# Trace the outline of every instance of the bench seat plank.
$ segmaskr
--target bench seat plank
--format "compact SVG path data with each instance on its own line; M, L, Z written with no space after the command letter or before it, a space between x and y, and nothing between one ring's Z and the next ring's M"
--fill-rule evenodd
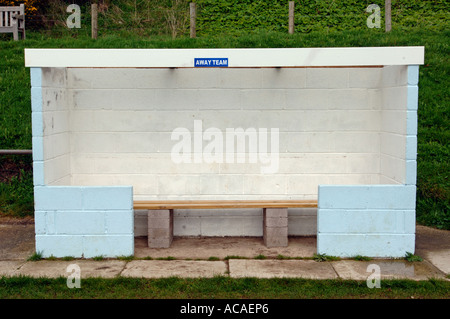
M317 207L317 200L224 200L172 200L158 201L149 200L147 201L134 201L134 209L147 209L151 210L174 209L210 209L243 208L313 208Z

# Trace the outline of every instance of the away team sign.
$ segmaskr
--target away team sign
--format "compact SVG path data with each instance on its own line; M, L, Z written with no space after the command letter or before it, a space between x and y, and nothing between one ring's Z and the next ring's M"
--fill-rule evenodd
M194 67L228 67L228 58L195 58L194 61Z

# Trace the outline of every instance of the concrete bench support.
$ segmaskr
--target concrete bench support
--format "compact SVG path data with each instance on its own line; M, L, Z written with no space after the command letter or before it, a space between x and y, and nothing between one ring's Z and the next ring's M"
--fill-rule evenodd
M263 208L263 232L264 244L268 247L284 247L288 246L288 208Z
M169 209L165 210L148 210L148 246L151 248L169 248L172 242L173 238L173 210Z

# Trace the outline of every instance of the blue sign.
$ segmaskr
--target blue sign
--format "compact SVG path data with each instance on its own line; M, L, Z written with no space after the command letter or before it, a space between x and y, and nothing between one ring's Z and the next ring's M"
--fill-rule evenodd
M194 61L194 67L228 67L228 58L195 58Z

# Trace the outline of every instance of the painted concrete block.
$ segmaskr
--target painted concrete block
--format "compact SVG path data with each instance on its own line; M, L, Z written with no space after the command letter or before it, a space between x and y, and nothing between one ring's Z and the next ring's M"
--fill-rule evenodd
M286 109L291 110L309 110L328 109L331 105L331 91L324 89L291 89L286 91Z
M417 135L418 129L418 122L417 111L407 111L406 114L407 118L406 119L406 134L409 135Z
M407 160L406 163L406 171L405 184L408 185L416 185L417 179L417 161L415 160Z
M324 254L333 256L352 257L359 255L373 257L395 257L399 258L404 257L407 252L415 253L415 234L329 234L320 234L319 232L317 239L317 254Z
M384 154L380 154L380 170L381 174L386 176L394 180L398 183L405 184L406 172L405 170L406 160L394 157Z
M66 109L62 111L51 111L43 113L44 129L44 135L47 136L60 133L69 132L70 130L69 117L69 113Z
M416 160L417 158L417 136L415 135L408 135L410 136L406 136L406 150L405 159L408 160Z
M47 212L43 211L36 211L34 212L35 228L35 234L39 235L43 235L47 233Z
M83 236L78 236L56 235L52 236L42 235L36 235L36 252L42 252L42 257L46 258L51 256L58 257L83 257Z
M405 186L401 185L346 185L319 185L319 192L318 205L319 209L327 209L325 208L335 209L339 208L346 209L356 209L360 208L367 209L415 209L416 190L415 186L409 185Z
M382 78L382 68L357 68L353 69L349 69L349 87L354 88L377 88L380 86Z
M318 233L337 233L352 234L357 233L361 234L382 233L394 234L395 233L414 233L411 228L411 225L415 225L415 217L414 210L373 210L327 209L320 209L318 215Z
M42 85L42 70L41 68L31 67L30 70L30 78L31 86L34 87L41 87Z
M408 98L408 89L405 85L401 87L387 87L382 90L382 110L406 110L408 105L407 106Z
M105 233L105 213L102 211L61 211L61 210L55 213L55 222L54 226L58 235L100 235Z
M47 185L56 181L60 179L70 175L70 158L68 154L60 156L44 161L45 183Z
M82 187L62 187L54 186L50 187L42 186L38 186L34 188L35 206L35 210L49 211L56 210L54 211L63 210L82 210Z
M66 74L66 68L51 67L44 67L40 70L42 70L42 86L45 87L57 87L62 88L66 87L67 82L66 79L67 75Z
M418 108L418 87L409 85L407 88L407 110L412 111L417 110Z
M391 87L402 86L407 84L407 66L384 66L382 70L382 77L381 86L384 87Z
M32 139L32 151L33 161L43 161L44 159L44 151L43 138L39 136L33 136Z
M262 88L267 88L271 89L278 88L304 88L306 84L306 69L292 69L286 68L282 69L270 68L262 69Z
M242 90L238 96L240 97L240 106L245 110L262 110L260 109L269 110L269 109L276 110L280 110L285 108L286 103L285 94L285 90L280 89L260 90L252 90L248 89L246 90ZM229 103L228 107L234 107L231 105L235 105L232 100L231 102L227 102L219 108L223 109L227 107L226 103ZM213 93L214 97L221 97ZM228 95L230 93L227 92L224 94ZM240 108L238 103L237 107ZM213 104L217 104L217 100L216 102ZM224 99L229 100L230 98Z
M133 192L131 186L110 186L106 187L82 187L83 193L83 209L88 210L100 209L103 210L132 210L133 204L132 194Z
M408 78L408 82L407 80L408 85L417 85L419 81L419 66L417 65L409 65L407 68Z
M229 69L220 69L219 72L220 75L219 84L221 88L230 89L235 88L239 89L258 88L262 87L262 69L247 69L231 68Z
M70 150L70 137L69 133L65 132L63 133L48 135L43 137L43 144L44 150L43 148L44 153L43 155L45 160L53 159L54 158L65 155L69 156Z
M31 89L31 108L32 112L42 112L43 110L43 103L42 88L38 86L33 86Z
M41 112L32 112L31 116L32 124L32 136L37 137L42 137L43 135L44 130L43 123L43 113Z
M343 68L330 69L328 68L308 68L306 78L306 88L324 88L328 89L343 88L349 88L349 69Z
M406 112L397 110L385 110L381 112L381 120L380 118L381 126L381 132L386 133L391 133L404 135L407 134L407 116Z
M108 257L130 256L134 255L134 237L131 233L127 235L116 235L104 236L88 235L82 236L83 248L83 256L86 258L91 258L101 256Z
M120 210L116 211L108 210L105 213L105 234L134 234L134 215L132 210L126 210L122 211Z
M41 186L45 185L44 166L44 162L42 161L33 161L33 182L34 186Z

